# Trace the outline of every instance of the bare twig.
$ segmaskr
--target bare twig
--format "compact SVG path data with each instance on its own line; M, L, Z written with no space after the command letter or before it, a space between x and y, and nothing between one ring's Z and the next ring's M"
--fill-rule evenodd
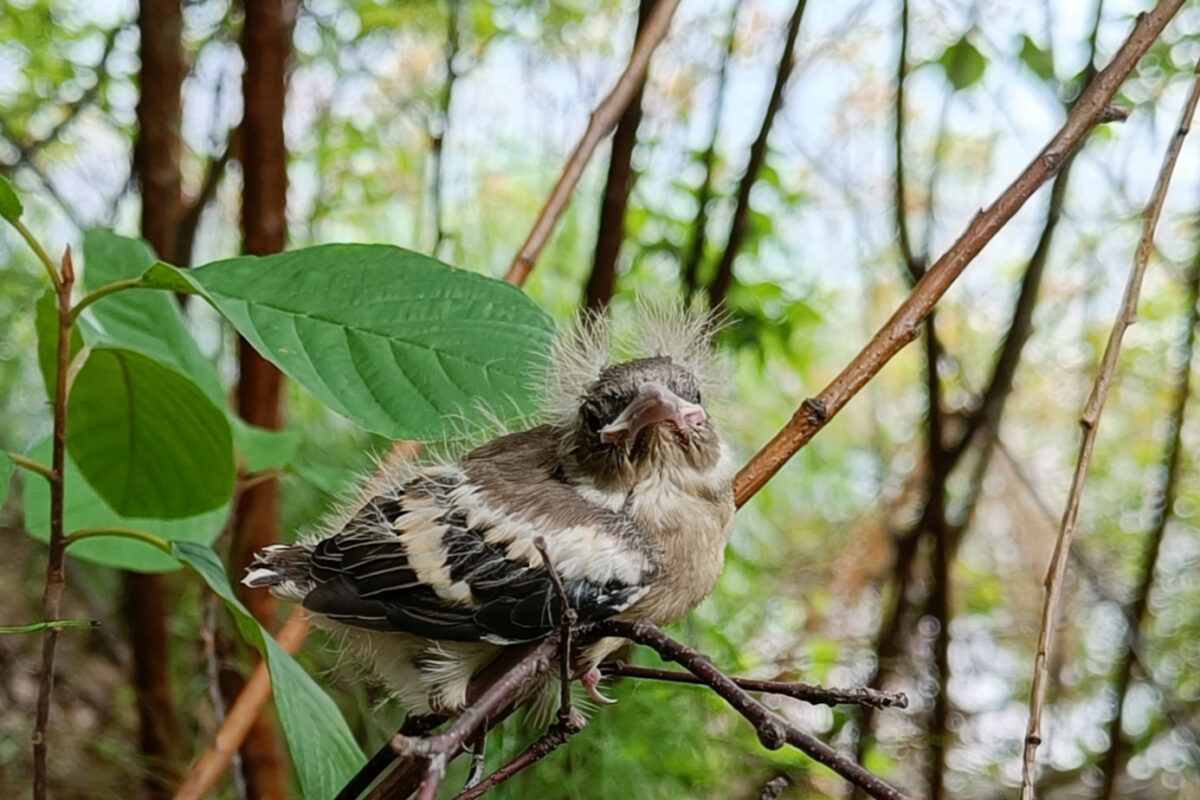
M173 796L173 800L201 800L209 795L213 787L229 766L271 692L270 674L265 662L260 662L242 691L229 709L222 724L213 737L212 742L193 767L186 779ZM306 612L298 606L293 609L285 623L275 637L280 646L291 655L297 652L309 628Z
M444 215L445 138L449 130L454 87L458 76L455 64L459 51L459 10L460 0L447 0L446 6L447 20L444 64L446 75L439 98L439 119L430 141L430 154L433 161L430 191L435 233L431 255L435 258L439 257L441 247L446 238Z
M836 689L796 682L749 679L731 676L730 680L745 691L784 696L818 705L851 705L902 709L908 707L908 697L903 693L883 692L868 688ZM616 661L600 665L600 671L607 676L611 676L653 680L703 686L707 685L704 680L688 672L642 667Z
M733 267L746 236L749 219L751 191L766 160L768 139L775 118L783 104L784 92L795 65L795 45L806 5L806 0L798 0L790 18L773 86L759 131L751 147L746 168L739 184L735 207L731 218L726 245L709 288L709 302L711 307L716 308L723 305L727 294L733 283Z
M64 532L64 503L68 384L67 371L71 356L71 293L75 280L70 248L64 254L55 288L57 300L57 338L55 354L55 381L53 403L52 477L50 481L50 535L43 603L43 617L50 620L59 619L62 594L65 586L64 562L67 541ZM48 785L46 736L54 678L58 629L51 628L44 636L35 723L32 739L34 759L33 800L46 800Z
M680 664L700 678L737 711L754 727L760 741L767 749L777 749L786 743L800 750L814 760L828 767L848 781L879 800L904 800L904 795L848 757L841 754L815 737L792 726L747 694L731 679L713 666L706 656L683 645L665 634L654 625L644 622L626 622L609 620L598 624L592 629L596 634L627 638L652 648L662 657Z
M502 767L473 786L466 789L455 796L453 800L473 800L504 782L522 770L540 760L568 741L571 737L582 729L582 720L576 716L566 720L561 719L550 727L548 731L525 750Z
M745 503L897 353L915 337L929 311L972 260L1042 184L1054 175L1090 130L1098 123L1119 87L1182 4L1183 0L1164 0L1152 10L1140 16L1131 33L1105 69L1097 75L1077 101L1059 132L994 203L977 214L954 245L927 271L912 292L870 342L818 396L804 401L787 425L744 466L735 480L735 499L739 506Z
M1178 128L1167 149L1154 189L1143 213L1144 225L1121 308L1115 321L1091 393L1081 416L1083 436L1068 498L1045 583L1046 590L1035 662L1030 704L1030 714L1023 754L1022 800L1033 800L1035 793L1035 755L1041 740L1041 718L1045 700L1049 673L1048 656L1053 647L1055 629L1061 603L1069 554L1082 497L1083 486L1089 469L1101 414L1116 371L1117 361L1125 331L1135 321L1141 285L1153 246L1155 230L1178 154L1189 129L1200 94L1200 64L1197 64L1197 77L1184 108Z
M905 171L903 151L905 119L904 85L908 70L907 62L909 27L909 0L903 0L900 15L901 28L897 62L896 89L894 97L894 169L895 173L894 190L894 210L898 241L904 264L913 283L919 280L924 270L923 259L919 258L913 250L909 234L907 216Z
M1096 797L1114 800L1118 797L1115 787L1117 773L1121 769L1128 746L1122 732L1124 702L1130 685L1137 656L1134 645L1140 625L1145 617L1161 546L1167 525L1174 515L1173 508L1179 491L1178 480L1183 451L1182 432L1190 393L1192 364L1197 329L1200 324L1200 253L1193 263L1187 286L1186 326L1179 349L1182 358L1175 382L1175 395L1169 416L1169 432L1163 460L1164 466L1161 485L1151 496L1148 507L1153 523L1149 532L1132 601L1126 604L1126 622L1132 629L1129 636L1121 640L1115 675L1115 707L1108 726L1108 748L1099 762L1104 775L1104 783Z
M793 783L791 777L784 773L780 773L775 776L765 784L760 795L759 800L777 800L782 795L783 791Z
M572 192L597 146L615 126L624 110L632 100L647 70L651 56L668 31L679 0L659 0L641 35L635 43L628 65L611 91L592 113L587 128L567 163L561 176L542 209L529 235L508 269L505 280L516 285L522 285L567 205Z

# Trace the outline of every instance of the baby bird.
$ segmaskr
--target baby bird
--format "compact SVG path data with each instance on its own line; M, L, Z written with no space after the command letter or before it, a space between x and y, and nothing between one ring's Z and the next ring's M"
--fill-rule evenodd
M607 322L587 317L557 341L549 359L542 424L497 438L455 460L394 470L368 485L364 504L322 538L260 550L242 582L303 605L316 623L343 631L411 714L453 714L466 706L469 680L507 646L542 639L557 627L563 609L544 562L551 561L582 627L609 618L667 624L687 614L712 590L721 572L733 521L732 462L704 404L712 389L712 318L697 313L643 313L625 361L611 365L616 344ZM597 701L598 664L625 642L607 637L582 648L572 668ZM546 559L535 544L544 539Z

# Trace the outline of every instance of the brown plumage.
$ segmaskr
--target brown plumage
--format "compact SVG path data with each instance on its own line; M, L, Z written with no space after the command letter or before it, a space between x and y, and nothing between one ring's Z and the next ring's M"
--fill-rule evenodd
M318 621L343 632L412 713L452 712L463 706L470 677L509 645L543 638L557 626L563 611L535 542L540 536L583 627L609 617L667 624L690 612L711 590L720 574L733 517L730 460L705 407L710 388L711 321L701 315L645 315L629 349L635 357L608 367L616 346L605 322L589 318L561 338L551 358L545 385L547 422L527 430L500 436L456 459L396 471L367 488L369 500L322 538L262 550L243 581L304 605ZM622 642L608 639L588 645L576 666L590 692L599 676L593 668Z

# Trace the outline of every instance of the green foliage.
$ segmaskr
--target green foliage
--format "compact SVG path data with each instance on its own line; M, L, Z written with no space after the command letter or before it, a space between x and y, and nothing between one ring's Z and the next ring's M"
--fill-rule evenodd
M220 262L183 273L159 263L145 275L150 286L179 289L181 277L219 309L258 350L327 405L371 431L395 438L435 440L451 433L446 418L457 415L479 420L480 404L504 418L533 410L530 377L553 337L551 321L526 295L506 283L452 268L434 260L400 248L368 245L327 245L264 258L244 257Z
M64 526L67 531L90 527L117 527L143 530L170 541L188 541L206 545L214 541L220 533L228 514L228 508L224 507L183 519L147 519L131 518L117 513L92 489L68 455L65 473L65 493ZM72 545L68 552L70 556L109 566L143 572L162 572L177 569L180 565L175 559L142 542L116 537L98 537L84 540ZM34 537L44 542L49 540L49 484L41 479L24 480L24 502L27 528ZM47 438L32 449L29 456L45 464L51 463L52 445Z
M1052 54L1048 50L1040 48L1027 34L1022 36L1022 44L1019 54L1020 60L1040 78L1046 81L1051 81L1054 77L1054 66Z
M299 446L301 438L296 431L274 431L248 424L235 415L231 415L229 419L238 451L242 458L241 466L246 472L253 473L275 468L282 468L290 463Z
M974 85L982 78L988 63L987 59L965 36L945 49L936 61L942 66L948 79L955 91L961 91Z
M253 618L233 593L222 565L211 548L179 541L172 548L173 554L194 570L225 603L244 638L260 651L270 670L276 705L292 759L305 797L314 800L333 797L364 763L365 759L335 704L313 680Z
M0 218L14 223L20 216L23 210L21 202L13 187L6 177L0 174Z
M72 387L69 404L70 431L68 448L81 473L113 509L124 516L172 519L191 516L222 506L232 493L234 473L231 431L225 417L191 381L143 355L124 349L95 349L89 354Z

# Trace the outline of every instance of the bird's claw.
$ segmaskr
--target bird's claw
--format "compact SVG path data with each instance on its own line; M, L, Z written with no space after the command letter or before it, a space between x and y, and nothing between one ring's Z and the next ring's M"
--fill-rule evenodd
M599 691L598 686L603 677L599 669L593 667L581 677L581 682L588 696L595 702L602 705L612 705L617 703L618 699L607 697Z

